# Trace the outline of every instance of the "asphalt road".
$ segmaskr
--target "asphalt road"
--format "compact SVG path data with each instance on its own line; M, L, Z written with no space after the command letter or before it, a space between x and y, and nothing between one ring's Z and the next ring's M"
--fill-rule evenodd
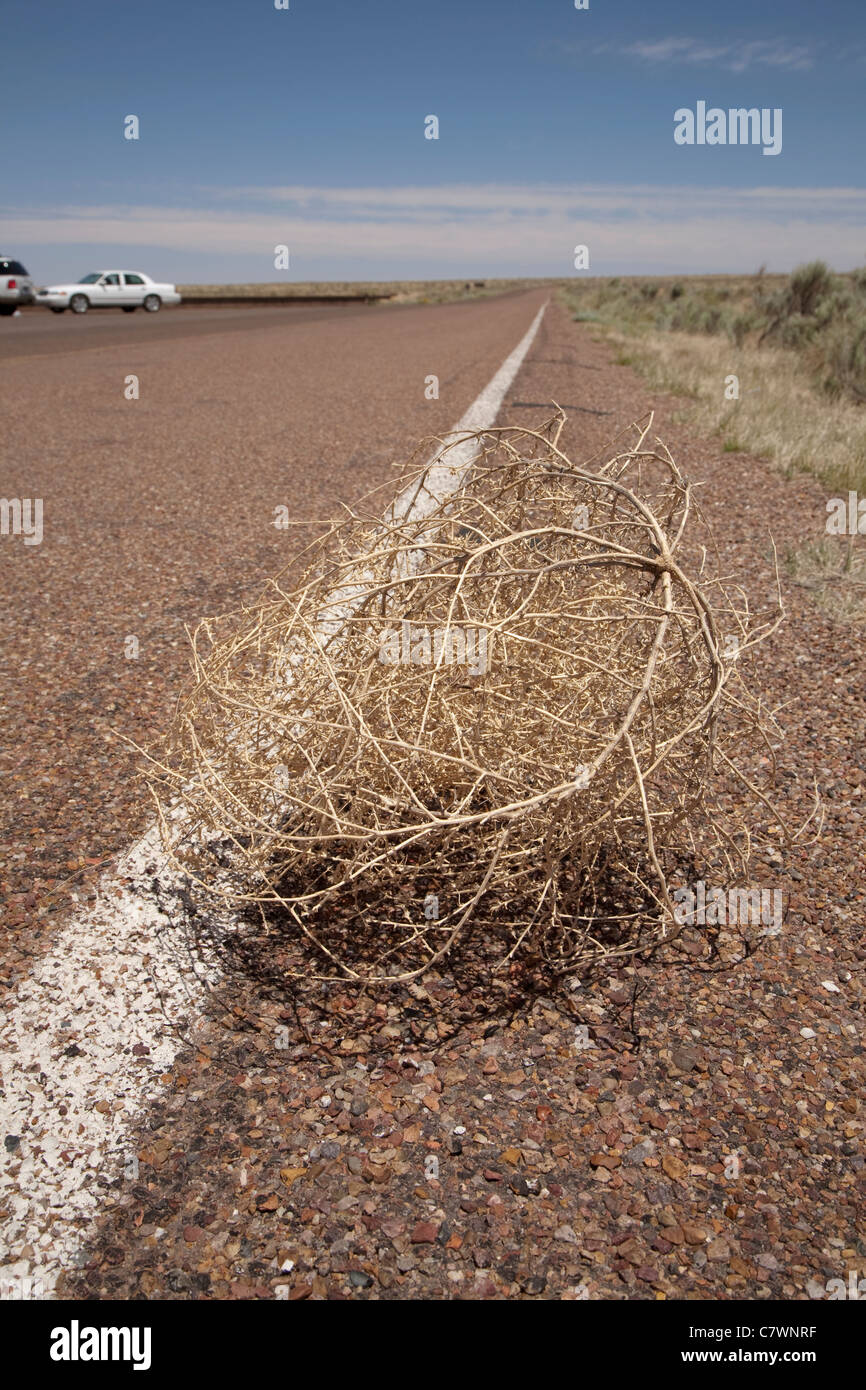
M112 731L146 742L165 726L187 669L186 625L234 606L314 534L302 524L327 516L386 479L424 437L453 426L527 330L545 295L534 291L481 302L421 307L331 306L201 308L160 314L55 316L43 310L0 321L0 340L6 352L0 379L0 497L42 499L44 535L40 544L26 545L23 536L0 536L0 588L4 613L0 643L0 775L7 777L0 818L0 921L16 894L33 895L19 915L28 940L57 921L67 890L56 887L83 861L112 853L142 832L151 812L130 778L135 760ZM425 380L432 373L439 377L439 400L425 399ZM275 529L276 507L288 507L292 528ZM126 400L128 377L137 377L139 399ZM51 892L48 916L33 906ZM137 656L127 657L128 636L137 639ZM12 939L0 932L0 957ZM543 355L544 327L533 350Z
M64 354L85 348L131 345L178 340L206 335L253 331L277 326L292 329L337 318L347 324L376 312L376 306L357 304L298 304L278 305L177 306L152 314L139 310L134 314L125 314L118 310L90 311L85 315L55 314L44 308L25 308L18 317L0 317L0 361L25 356Z

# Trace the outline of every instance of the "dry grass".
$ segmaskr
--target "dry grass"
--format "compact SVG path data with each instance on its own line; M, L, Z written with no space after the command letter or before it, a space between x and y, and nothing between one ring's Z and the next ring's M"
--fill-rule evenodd
M191 301L202 298L212 299L220 297L256 300L274 300L300 298L311 296L341 298L348 296L361 297L365 296L390 295L390 286L373 282L283 282L256 282L221 284L193 284L176 286L184 300Z
M785 276L651 278L574 282L560 293L568 310L617 347L617 362L634 366L656 388L688 398L677 417L703 434L719 437L725 452L747 452L767 458L788 476L802 471L817 477L832 497L852 491L866 496L866 276L862 271L838 276L818 261ZM863 617L862 595L854 575L861 566L862 539L854 541L854 560L837 573L834 548L818 536L803 547L797 565L806 566L821 603L842 619L858 621ZM726 377L738 378L738 399L726 399Z
M829 399L816 389L798 354L790 349L733 345L725 337L694 334L648 332L636 338L611 331L611 337L621 351L655 388L687 396L690 403L683 409L682 418L702 433L718 436L729 451L747 451L770 459L788 475L800 471L815 475L834 494L850 488L866 494L866 410L850 401ZM738 377L740 399L725 400L725 378L732 373Z
M789 582L810 590L819 606L838 620L859 624L866 622L866 556L862 542L858 544L852 537L845 541L826 536L821 539L788 549L783 558Z
M815 474L829 489L866 491L866 396L861 389L862 345L866 331L866 277L861 271L837 276L819 261L784 276L637 277L574 281L561 291L562 301L576 320L590 324L619 347L618 361L636 366L654 386L691 398L682 418L702 431L720 436L726 450L745 450L767 457L789 475L797 470ZM739 379L739 400L725 400L725 378L734 373Z
M357 297L381 298L387 303L438 303L489 297L510 291L538 287L553 287L563 283L558 279L462 279L430 281L350 282L282 282L214 285L180 285L176 287L187 302L220 297L256 300L289 300L310 297L334 298Z

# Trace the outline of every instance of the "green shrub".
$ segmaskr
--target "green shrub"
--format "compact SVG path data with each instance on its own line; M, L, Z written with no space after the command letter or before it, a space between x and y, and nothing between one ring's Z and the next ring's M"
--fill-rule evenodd
M822 386L832 396L850 395L861 401L866 401L866 313L856 320L850 318L838 321L829 326L823 338L821 355L823 371Z
M790 312L807 317L815 313L820 303L833 290L834 278L825 262L816 260L794 270L791 275L787 292L790 305Z
M755 316L753 312L742 312L734 315L729 326L728 331L730 338L737 347L742 346L747 336L755 327Z
M798 347L807 341L826 319L829 298L839 292L835 278L823 261L814 261L795 269L791 274L787 285L772 295L762 304L767 320L761 339L774 338L785 346ZM823 305L826 314L819 319L819 311Z

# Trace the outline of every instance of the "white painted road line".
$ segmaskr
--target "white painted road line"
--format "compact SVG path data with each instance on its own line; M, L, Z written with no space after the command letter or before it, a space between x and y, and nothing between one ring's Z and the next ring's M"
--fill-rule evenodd
M0 1230L0 1290L12 1290L12 1296L52 1297L60 1272L75 1264L110 1184L132 1165L139 1118L161 1090L160 1076L171 1066L185 1036L189 1040L201 1019L202 983L191 964L185 925L169 918L156 906L149 886L155 877L167 888L177 883L154 827L121 857L116 872L102 880L98 904L72 916L32 975L19 986L17 998L0 1023L0 1203L10 1214ZM429 505L453 487L478 450L476 442L459 438L460 434L492 427L506 393L532 345L545 310L542 306L526 334L455 427L445 464L432 463L425 492ZM426 503L416 497L411 512L425 515Z
M412 488L397 498L388 514L398 518L411 508L413 517L422 517L437 506L443 497L457 486L460 478L477 454L477 442L470 436L477 431L490 428L494 424L503 401L534 341L547 306L547 301L539 310L525 335L450 433L452 437L440 462L434 460L426 476L423 489Z
M36 1296L51 1297L60 1270L74 1263L89 1221L99 1214L106 1185L124 1171L135 1152L132 1138L137 1120L162 1087L159 1078L172 1064L181 1043L171 1030L191 1031L200 1010L201 993L192 970L183 971L184 931L158 910L145 888L155 875L168 885L173 879L155 826L122 857L113 878L102 880L98 904L73 916L33 975L19 985L16 1003L0 1024L0 1135L3 1139L0 1205L10 1210L0 1232L0 1281L14 1292L28 1278ZM29 1245L33 1256L19 1255Z

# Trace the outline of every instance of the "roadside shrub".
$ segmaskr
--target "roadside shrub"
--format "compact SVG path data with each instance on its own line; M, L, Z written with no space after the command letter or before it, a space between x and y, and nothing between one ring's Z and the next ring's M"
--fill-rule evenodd
M737 347L741 347L749 334L756 326L756 316L751 312L743 312L735 315L731 321L728 331L731 339Z
M823 371L822 386L832 396L850 395L861 401L866 401L866 313L857 320L838 321L830 326L824 335L821 354Z
M724 317L723 311L717 305L709 305L697 299L687 298L677 305L669 320L669 328L674 331L692 332L713 334L719 331Z
M793 271L786 286L768 299L766 305L767 323L760 340L773 338L787 346L799 347L822 325L817 312L835 289L834 277L824 262L814 261L798 268Z
M606 282L583 286L580 296L571 298L572 309L579 310L579 321L605 323L624 332L639 333L646 331L723 335L738 349L750 341L782 348L802 355L803 363L818 387L831 395L862 402L866 399L864 328L866 324L866 266L847 274L835 274L824 261L816 260L795 268L780 285L780 277L766 278L763 266L754 276L720 284L716 279L701 277L674 280L666 287L646 279L613 278Z
M796 269L791 275L787 294L791 312L807 317L815 313L820 303L833 290L834 278L824 261L814 261Z

